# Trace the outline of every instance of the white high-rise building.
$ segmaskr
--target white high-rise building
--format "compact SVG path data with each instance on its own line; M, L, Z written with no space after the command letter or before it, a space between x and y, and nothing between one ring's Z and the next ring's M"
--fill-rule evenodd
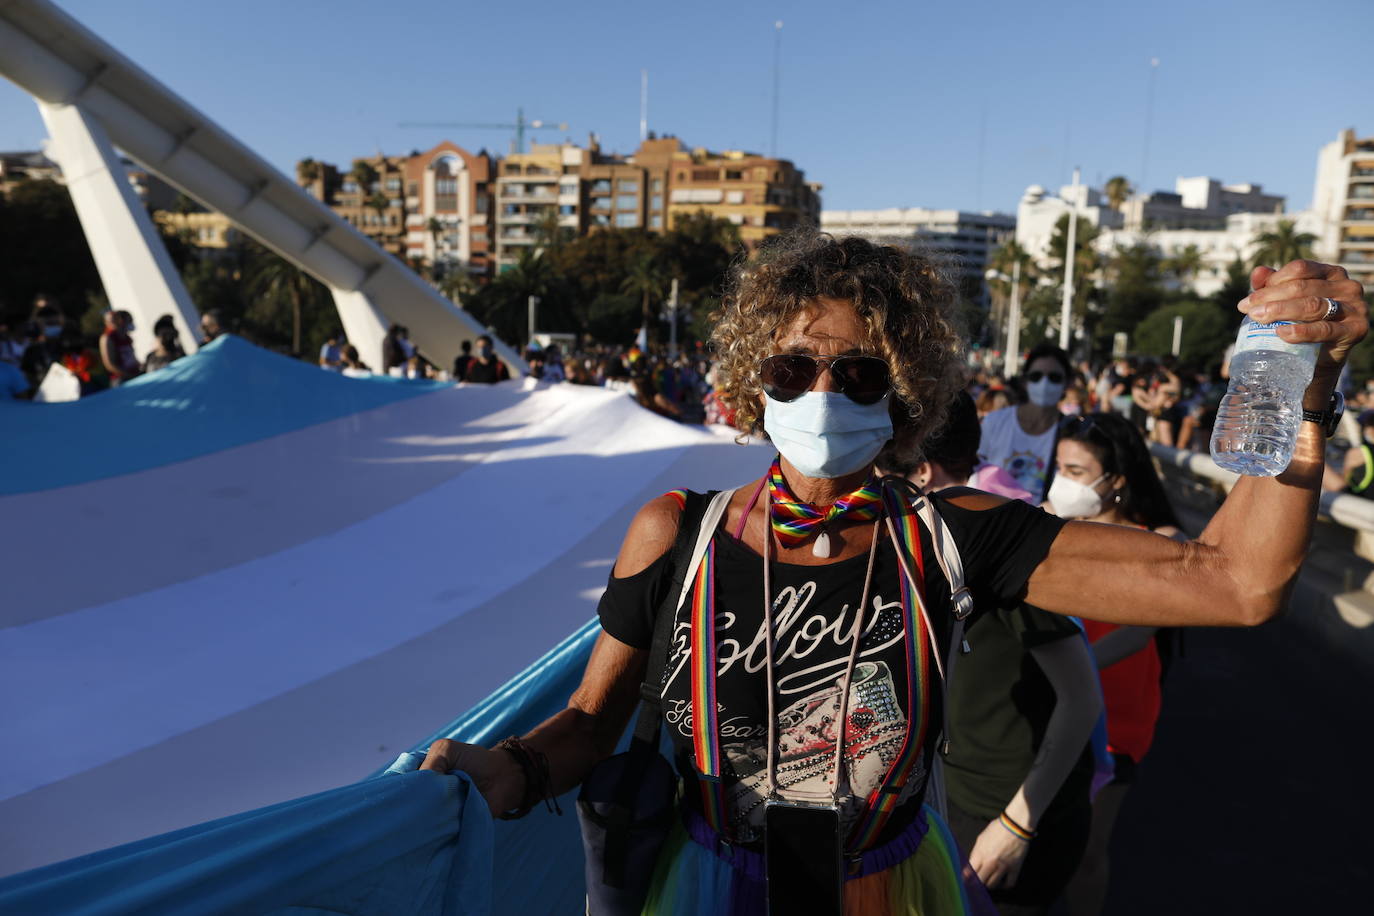
M1367 285L1374 284L1374 137L1357 139L1354 129L1344 129L1336 140L1325 145L1319 152L1312 208L1319 221L1316 254L1321 258L1344 266L1352 276Z
M1226 185L1210 177L1177 178L1174 192L1159 191L1134 195L1117 211L1109 207L1103 192L1082 185L1061 187L1058 197L1050 196L1041 186L1029 186L1018 208L1016 240L1043 267L1049 267L1049 245L1057 223L1071 208L1085 221L1099 230L1093 246L1106 257L1118 249L1146 245L1163 259L1173 258L1191 246L1197 249L1201 261L1192 275L1183 277L1165 272L1165 285L1177 288L1186 286L1199 296L1210 296L1226 283L1227 269L1237 258L1250 267L1260 233L1274 231L1281 219L1295 221L1298 231L1317 233L1320 222L1312 212L1285 214L1285 197L1264 192L1259 184Z
M1016 219L1008 214L990 212L972 212L949 209L929 209L912 207L875 210L821 210L820 229L835 236L859 236L875 242L916 247L945 259L947 267L968 299L981 302L985 300L984 273L992 252L1016 230Z

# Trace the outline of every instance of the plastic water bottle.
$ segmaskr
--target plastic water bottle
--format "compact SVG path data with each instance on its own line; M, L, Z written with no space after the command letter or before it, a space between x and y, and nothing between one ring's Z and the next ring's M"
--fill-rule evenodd
M1312 377L1320 344L1291 344L1278 337L1275 329L1291 322L1256 323L1247 317L1240 328L1230 366L1229 387L1219 406L1210 445L1211 453L1218 466L1245 476L1270 477L1283 473L1291 461L1300 425L1303 395Z

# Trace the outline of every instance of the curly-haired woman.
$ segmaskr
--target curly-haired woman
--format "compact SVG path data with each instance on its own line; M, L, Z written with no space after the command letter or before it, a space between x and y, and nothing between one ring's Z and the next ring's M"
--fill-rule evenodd
M1309 542L1323 460L1321 426L1304 422L1293 464L1280 479L1242 479L1199 540L1184 545L1141 530L1063 521L1029 505L985 494L933 495L938 539L910 516L920 502L889 498L892 490L874 479L873 460L897 427L934 430L962 379L963 348L953 287L920 255L859 240L802 234L784 239L738 271L714 321L721 386L744 432L766 431L780 454L758 479L734 491L683 598L674 593L673 548L690 494L673 493L649 502L632 521L599 609L603 631L569 708L499 750L440 740L431 746L424 768L467 771L495 813L527 810L542 794L567 792L613 750L639 698L641 681L661 686L662 710L686 780L681 819L661 853L646 912L779 912L809 896L808 913L844 908L847 912L940 914L967 910L970 899L956 883L960 864L942 822L924 805L940 726L940 664L959 630L950 608L968 606L937 563L952 539L977 613L1027 602L1054 612L1145 625L1255 624L1276 614ZM1338 268L1296 261L1277 272L1257 268L1244 308L1264 320L1308 321L1281 329L1284 338L1325 344L1305 406L1325 408L1345 356L1367 331L1362 289ZM657 610L677 612L667 665L646 674ZM1009 834L1033 837L1039 812L1017 800L1002 814ZM775 865L785 857L820 864L784 875ZM768 823L811 824L770 835ZM1333 316L1313 296L1340 302Z

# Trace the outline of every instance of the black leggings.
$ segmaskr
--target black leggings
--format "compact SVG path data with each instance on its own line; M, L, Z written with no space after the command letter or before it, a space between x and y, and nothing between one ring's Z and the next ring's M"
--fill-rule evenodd
M1076 871L1086 849L1091 827L1091 808L1085 805L1078 808L1059 812L1039 825L1014 886L988 891L1002 916L1040 916L1059 897ZM977 838L988 825L992 819L977 817L961 810L951 803L948 807L948 823L965 856L969 855Z

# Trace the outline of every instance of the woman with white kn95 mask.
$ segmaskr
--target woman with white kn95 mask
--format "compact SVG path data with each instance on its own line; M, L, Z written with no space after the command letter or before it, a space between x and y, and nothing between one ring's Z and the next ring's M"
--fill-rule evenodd
M1057 425L1062 416L1058 406L1073 375L1068 358L1062 349L1049 343L1041 343L1032 349L1026 357L1022 378L1027 394L1027 402L991 413L983 419L980 458L985 462L1001 467L1015 478L1020 486L1041 501L1045 499L1051 478Z

